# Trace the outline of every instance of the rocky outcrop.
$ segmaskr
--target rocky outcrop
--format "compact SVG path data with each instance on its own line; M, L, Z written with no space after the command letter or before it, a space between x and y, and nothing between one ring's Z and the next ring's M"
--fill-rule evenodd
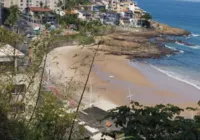
M173 43L190 44L181 40L171 39L168 38L168 36L182 36L191 34L187 31L181 29L170 27L170 26L154 22L152 24L154 28L148 29L142 29L138 31L139 30L122 31L118 30L114 32L103 37L103 40L101 37L103 44L103 48L102 46L101 51L104 51L111 54L118 55L127 55L128 59L137 58L158 58L167 55L169 55L177 53L177 51L166 48L164 44L167 43Z
M172 36L185 36L183 35L187 36L192 33L190 33L190 32L179 28L175 28L168 25L159 23L154 21L151 22L151 23L153 27L156 31L158 34Z

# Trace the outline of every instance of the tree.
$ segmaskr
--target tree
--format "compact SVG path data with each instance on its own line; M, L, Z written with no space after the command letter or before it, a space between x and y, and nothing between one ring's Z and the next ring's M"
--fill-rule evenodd
M116 127L120 127L120 131L112 132L113 137L117 134L122 134L124 135L124 139L135 140L144 140L142 139L151 140L156 140L154 139L163 140L196 140L200 138L200 116L198 115L195 116L194 119L186 119L183 117L178 115L184 110L176 106L168 104L169 105L163 105L161 104L154 107L150 107L141 105L137 102L132 102L130 107L124 106L119 107L110 111L109 115L106 117L110 117L114 120ZM187 109L191 109L191 108L187 108ZM193 108L192 109L197 110Z
M18 6L16 5L12 5L9 9L9 15L6 20L6 22L9 26L13 27L16 23L18 20L20 15L20 11Z
M57 8L58 7L62 8L63 4L63 1L59 0L57 4Z
M45 29L49 30L51 25L49 24L45 24Z
M141 18L145 19L146 20L151 20L152 18L152 17L149 13L145 13Z
M24 72L19 74L25 76L25 79L20 80L20 82L26 82L27 87L25 93L16 94L17 100L10 100L10 96L13 92L15 76L17 76L16 72L14 76L9 73L0 73L0 120L1 118L0 128L1 132L0 133L1 138L11 140L15 139L16 140L57 140L55 139L63 140L67 140L68 136L69 129L72 123L74 114L72 113L66 113L68 108L64 106L65 104L54 95L50 92L44 91L43 85L44 73L47 55L51 49L55 39L55 35L60 33L56 31L48 34L42 34L40 38L32 42L29 47L32 51L31 59L31 63L29 66ZM16 39L18 39L17 34L10 32L6 29L0 28L0 42L3 44L9 44L16 43ZM71 137L76 140L81 137L85 132L81 126L76 126ZM24 111L20 111L16 108L18 103L20 105L25 104L25 108ZM20 95L22 99L17 98Z
M81 5L85 5L90 4L90 1L88 0L64 0L63 8L66 9L73 9L73 8L78 6Z
M40 7L43 7L44 4L41 0L40 3Z

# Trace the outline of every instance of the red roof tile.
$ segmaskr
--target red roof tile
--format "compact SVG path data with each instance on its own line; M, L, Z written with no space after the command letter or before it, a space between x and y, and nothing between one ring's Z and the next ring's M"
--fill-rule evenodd
M36 12L51 12L51 9L47 8L35 7L28 7L31 11Z

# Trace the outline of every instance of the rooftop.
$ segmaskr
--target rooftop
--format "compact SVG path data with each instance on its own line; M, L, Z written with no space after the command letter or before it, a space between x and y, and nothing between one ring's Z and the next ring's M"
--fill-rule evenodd
M0 46L0 57L4 57L15 56L19 56L17 57L21 56L24 56L24 54L15 48L8 44L7 44L3 46Z
M79 112L78 115L80 121L84 123L86 127L85 128L93 135L101 132L109 132L114 130L118 130L118 128L116 128L114 123L110 118L104 119L107 115L109 113L97 107L91 107ZM109 121L110 125L108 126L107 124ZM88 129L86 128L90 127L90 129Z
M31 11L36 12L51 12L51 9L47 8L37 7L28 7Z

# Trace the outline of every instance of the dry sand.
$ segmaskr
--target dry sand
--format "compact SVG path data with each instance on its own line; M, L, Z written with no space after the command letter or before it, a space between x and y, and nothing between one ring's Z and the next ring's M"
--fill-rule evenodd
M121 105L128 105L131 100L135 100L141 102L146 105L154 105L160 103L170 103L170 99L175 98L179 99L179 95L169 90L159 88L156 84L151 81L146 77L137 69L133 67L129 64L129 60L122 56L107 55L102 52L99 52L95 60L95 64L94 64L86 92L84 96L83 102L87 107L91 103L104 109L110 109L113 107ZM47 73L50 69L50 77L53 82L58 85L61 83L62 87L64 82L66 86L75 86L75 89L72 95L75 100L79 99L89 68L92 58L93 54L93 50L89 47L85 47L83 48L75 46L66 46L64 47L56 48L48 55L47 68L46 67ZM182 108L188 105L192 105L196 104L188 101L180 104ZM156 97L159 101L153 99Z

